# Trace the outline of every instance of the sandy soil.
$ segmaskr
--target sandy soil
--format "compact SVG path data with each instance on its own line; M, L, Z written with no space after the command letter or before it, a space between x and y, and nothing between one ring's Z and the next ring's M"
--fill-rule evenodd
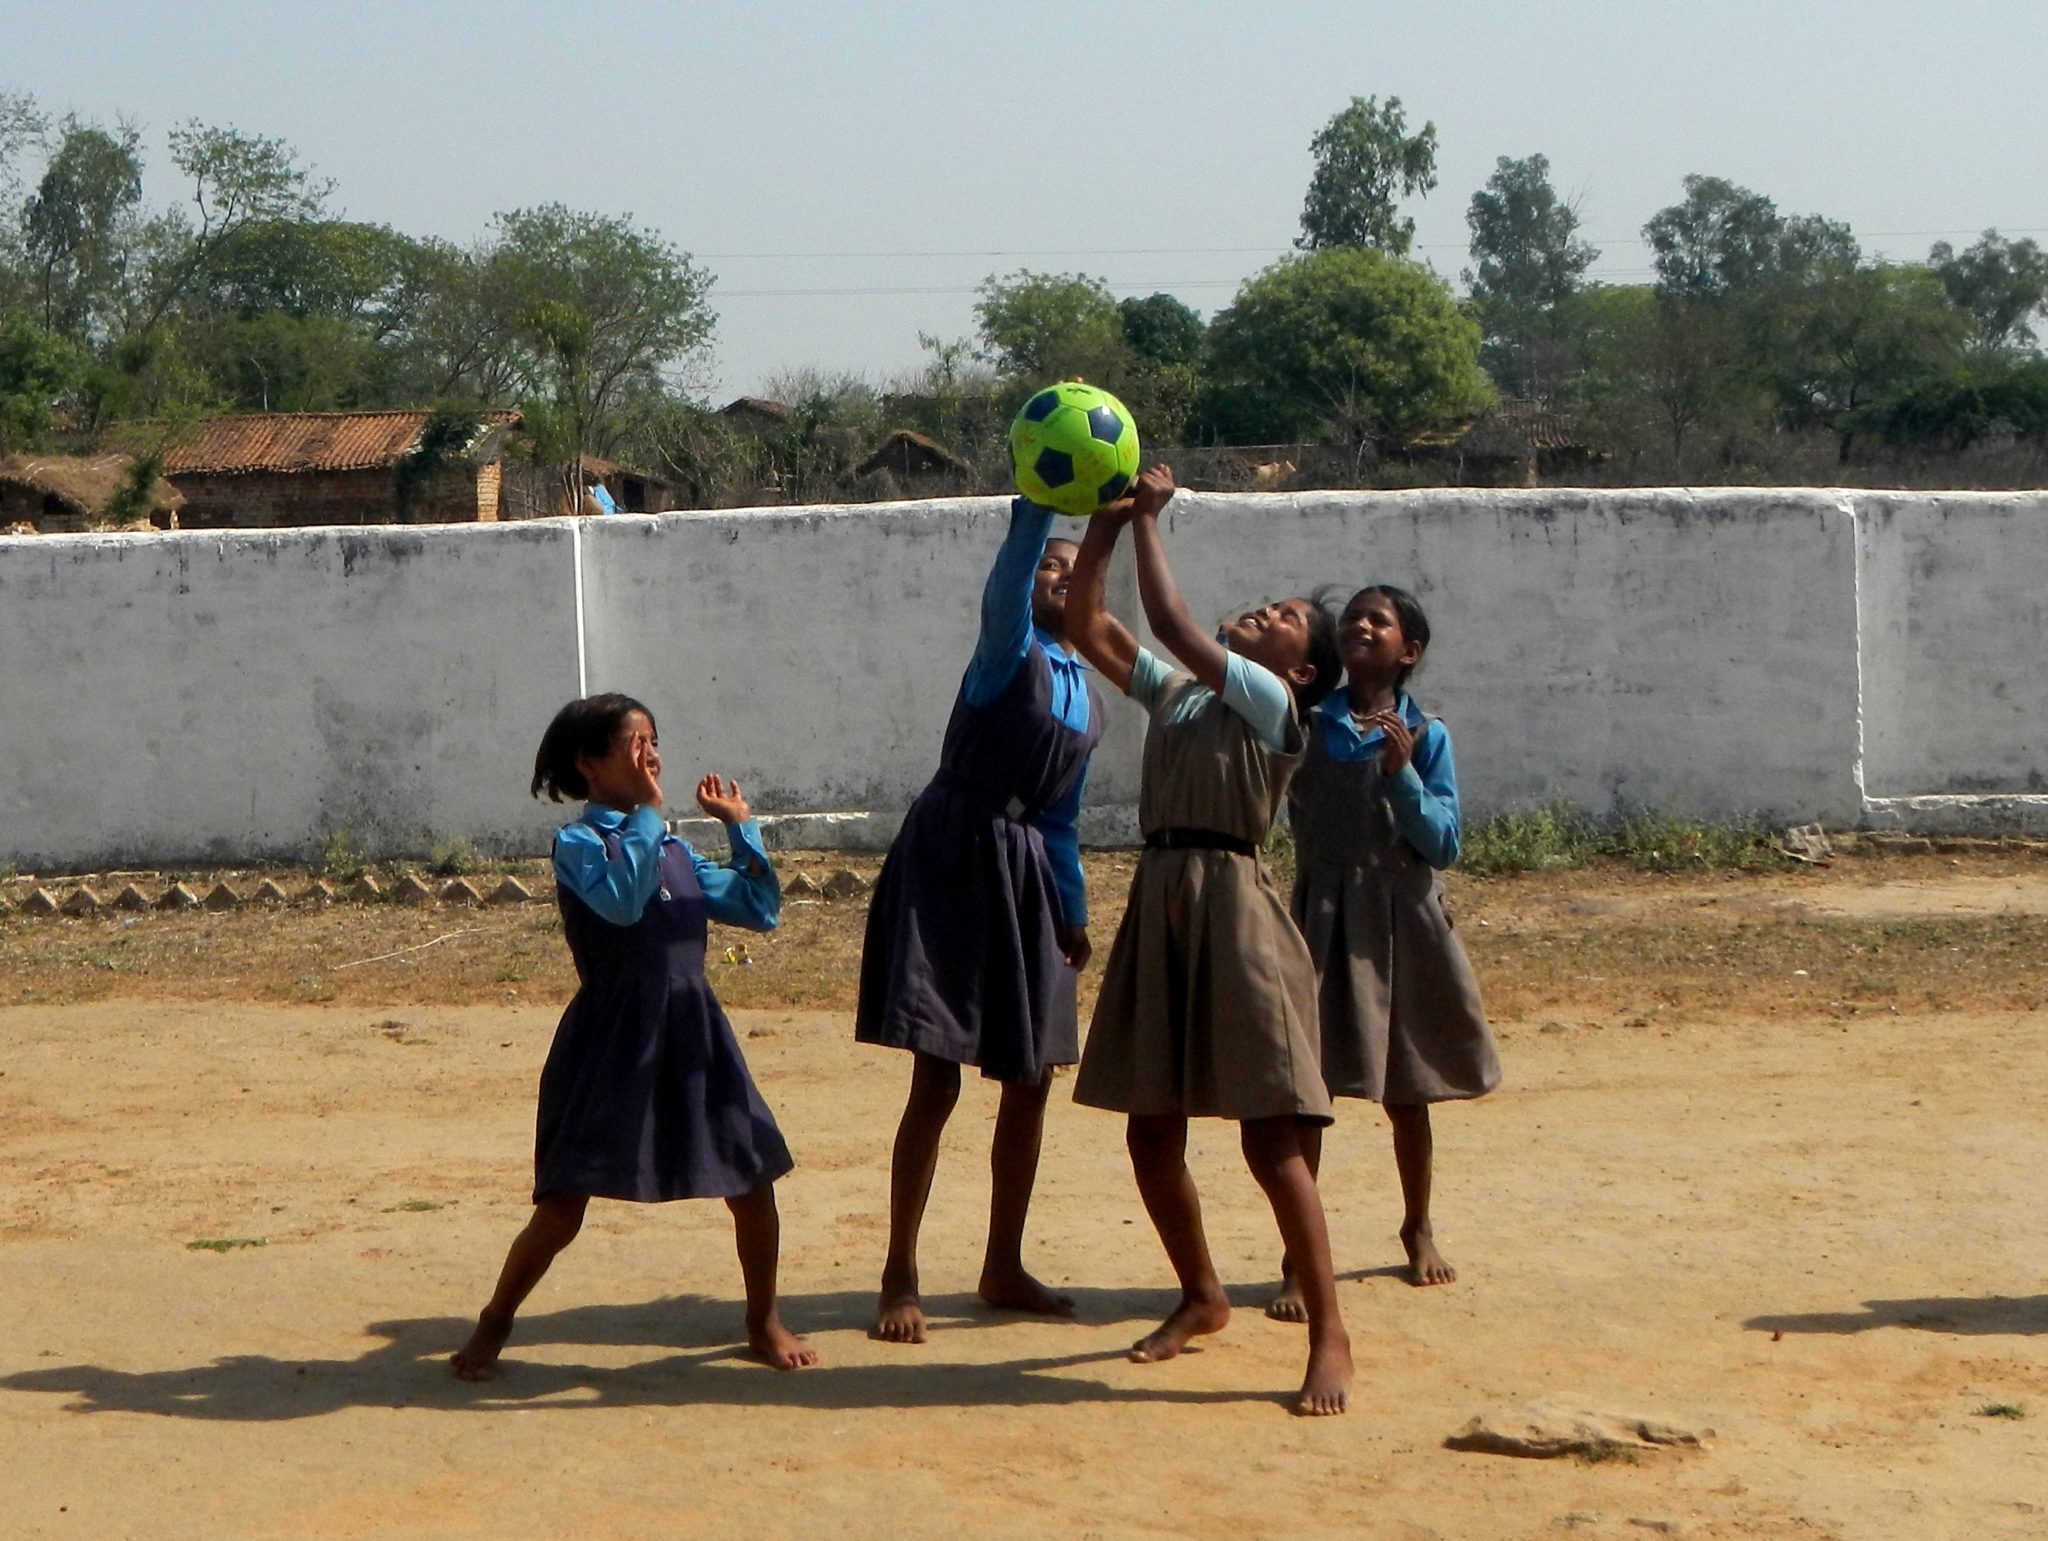
M1115 1120L1055 1096L1034 1236L1040 1270L1080 1296L1079 1325L996 1317L972 1303L993 1095L973 1086L956 1119L927 1230L926 1275L942 1329L920 1350L864 1337L883 1237L882 1174L907 1062L853 1045L842 1012L738 1011L750 1058L801 1162L784 1186L786 1314L823 1349L825 1368L779 1375L739 1353L738 1276L720 1206L604 1206L534 1299L497 1382L472 1388L445 1371L524 1211L534 1077L554 1021L554 1005L284 1005L113 1000L0 1007L0 1438L8 1472L0 1532L10 1536L1359 1535L1402 1537L2037 1537L2048 1533L2048 1232L2039 1194L2048 1138L2041 1011L1509 1024L1502 1093L1438 1115L1438 1233L1462 1280L1423 1292L1395 1276L1397 1197L1383 1126L1372 1108L1345 1106L1324 1179L1361 1371L1354 1414L1316 1423L1287 1416L1302 1337L1258 1315L1276 1255L1270 1221L1223 1125L1199 1128L1195 1154L1217 1256L1244 1310L1200 1351L1168 1365L1130 1365L1120 1351L1168 1305L1170 1277L1135 1197ZM1609 1460L1521 1460L1444 1448L1468 1419L1540 1399L1715 1431L1704 1453Z

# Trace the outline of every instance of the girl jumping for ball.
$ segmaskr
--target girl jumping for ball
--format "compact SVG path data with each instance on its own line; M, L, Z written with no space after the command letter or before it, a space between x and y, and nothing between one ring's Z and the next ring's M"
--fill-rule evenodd
M658 739L653 714L627 695L607 694L572 702L547 727L536 758L532 794L588 798L583 814L555 837L554 864L563 928L581 982L559 1025L539 1082L533 1217L512 1244L493 1295L450 1368L464 1380L488 1379L513 1327L515 1314L558 1255L578 1234L591 1196L643 1202L723 1198L732 1214L744 1285L748 1344L771 1365L789 1370L817 1363L816 1352L783 1325L775 1302L780 1223L772 1185L793 1166L789 1152L745 1065L737 1040L703 973L708 918L765 932L779 921L780 887L738 785L707 775L695 789L699 808L725 824L732 851L731 865L714 865L668 834L663 820Z
M1051 1071L1077 1058L1076 974L1090 952L1076 824L1089 757L1101 734L1102 709L1063 634L1073 542L1049 538L1053 511L1019 498L983 592L980 636L946 731L938 773L912 805L883 867L871 902L861 966L856 1027L857 1040L911 1050L914 1056L910 1090L894 1142L890 1187L890 1230L873 1335L887 1342L921 1343L926 1337L916 1250L944 1128L959 1097L963 1064L1002 1084L991 1149L991 1203L979 1294L992 1307L1069 1316L1074 1303L1027 1272L1020 1250L1035 1179Z
M1324 1215L1304 1145L1332 1116L1317 1062L1314 965L1258 854L1305 742L1300 715L1333 688L1340 670L1330 615L1311 599L1293 598L1242 615L1212 635L1192 621L1168 566L1157 516L1175 492L1170 470L1158 466L1142 474L1130 498L1094 516L1069 587L1068 625L1075 643L1103 675L1149 711L1138 814L1146 843L1102 984L1076 1086L1076 1101L1128 1114L1127 1141L1140 1193L1178 1277L1182 1298L1166 1320L1131 1350L1140 1363L1173 1358L1192 1338L1222 1329L1230 1310L1206 1244L1198 1195L1184 1158L1190 1116L1238 1119L1245 1159L1271 1204L1288 1255L1296 1259L1310 1332L1309 1363L1293 1408L1304 1415L1345 1412L1352 1375L1350 1348L1337 1301ZM1134 531L1139 588L1148 624L1183 669L1175 671L1144 648L1105 607L1105 573L1124 525Z
M1318 967L1322 1073L1330 1095L1381 1102L1389 1118L1405 1211L1400 1233L1414 1285L1451 1283L1457 1275L1435 1246L1431 1228L1432 1138L1430 1103L1483 1096L1497 1085L1501 1073L1472 968L1450 922L1439 875L1460 853L1460 818L1450 735L1442 721L1422 711L1403 688L1431 641L1428 619L1412 593L1376 584L1353 595L1337 624L1347 688L1328 697L1311 719L1306 757L1287 794L1298 862L1291 907ZM1304 1304L1288 1258L1283 1287L1267 1312L1280 1319L1305 1320ZM1304 1139L1309 1166L1319 1169L1322 1131L1312 1128Z

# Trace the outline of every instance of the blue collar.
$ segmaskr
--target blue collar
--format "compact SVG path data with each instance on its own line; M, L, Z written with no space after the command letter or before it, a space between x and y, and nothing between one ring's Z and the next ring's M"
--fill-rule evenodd
M1033 624L1033 636L1047 654L1050 662L1057 666L1080 670L1090 670L1091 666L1077 653L1070 655L1066 652L1060 641L1042 628Z
M1384 731L1376 727L1363 734L1353 720L1344 688L1340 685L1317 707L1324 719L1326 733L1333 748L1348 746L1357 752L1384 739ZM1397 691L1396 708L1411 728L1420 731L1428 720L1406 691Z

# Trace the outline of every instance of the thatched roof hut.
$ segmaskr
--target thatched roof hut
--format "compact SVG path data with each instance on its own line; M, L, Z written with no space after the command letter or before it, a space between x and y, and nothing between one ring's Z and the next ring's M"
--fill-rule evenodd
M856 474L866 476L885 470L900 478L917 479L938 477L965 478L971 475L972 467L960 457L928 437L913 430L900 428L890 433L856 469Z
M103 526L113 517L109 507L134 474L135 456L110 452L86 456L21 454L0 458L0 527L24 522L42 534L76 532ZM183 496L159 475L152 486L146 517L151 528L177 528L177 510L185 504Z

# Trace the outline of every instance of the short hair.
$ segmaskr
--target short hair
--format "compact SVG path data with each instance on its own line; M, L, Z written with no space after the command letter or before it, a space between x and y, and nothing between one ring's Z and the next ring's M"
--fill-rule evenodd
M1326 590L1319 589L1314 594L1300 597L1310 610L1306 628L1308 649L1306 661L1315 669L1311 682L1296 687L1296 699L1301 710L1306 711L1320 703L1339 683L1343 672L1337 632L1337 615Z
M1370 584L1355 592L1345 606L1368 594L1384 595L1394 609L1405 641L1418 643L1425 651L1431 639L1430 623L1418 599L1410 591L1388 584ZM1400 688L1420 662L1420 655L1416 665L1404 667L1395 680L1396 689Z
M560 709L546 729L536 755L530 795L561 803L566 796L579 799L587 797L590 789L576 762L583 758L600 759L610 751L626 718L635 711L647 716L651 728L659 737L653 713L639 700L620 693L605 693L574 700Z

